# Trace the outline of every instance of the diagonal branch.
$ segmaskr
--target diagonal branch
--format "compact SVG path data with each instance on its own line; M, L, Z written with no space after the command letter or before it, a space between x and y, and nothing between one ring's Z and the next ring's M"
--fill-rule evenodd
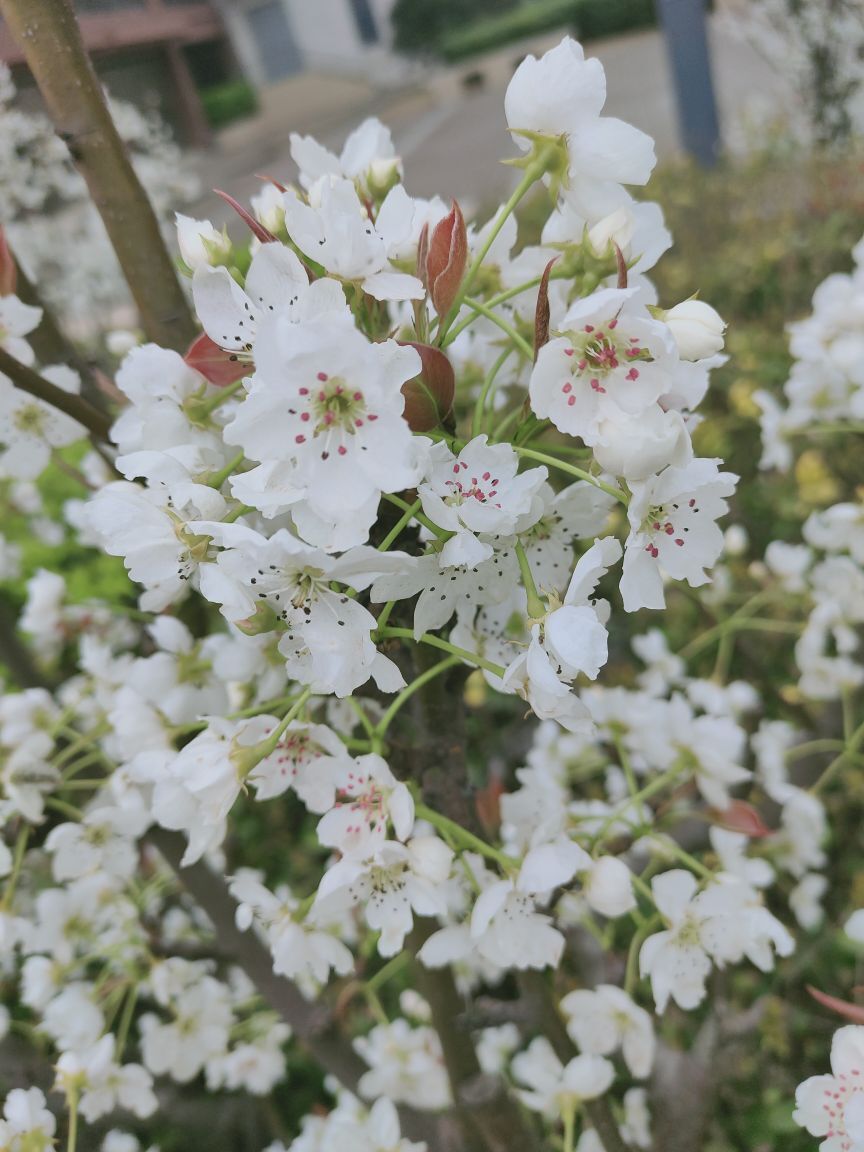
M420 991L430 1006L433 1025L438 1033L455 1103L454 1117L462 1133L454 1132L452 1146L460 1152L491 1152L539 1152L538 1136L499 1076L484 1075L469 1031L458 1024L464 1005L449 967L429 970L417 963L414 974ZM462 689L463 671L453 671L450 677L440 676L426 684L412 699L413 721L410 746L394 752L393 760L402 778L412 778L420 784L424 800L464 827L481 831L467 774ZM424 920L417 923L411 938L411 949L415 954L436 926L434 921ZM414 648L415 671L421 675L429 668L432 655L419 645Z
M106 414L98 410L80 395L67 392L48 381L38 373L13 357L0 345L0 375L6 375L18 389L31 395L64 413L82 425L95 441L108 442L111 420Z
M93 403L94 407L101 408L106 397L99 386L93 367L61 329L51 309L47 307L36 286L27 274L20 261L14 257L17 277L15 293L22 302L40 309L42 313L40 323L27 337L28 343L32 346L38 362L42 365L67 364L78 373L82 381L82 394Z
M59 136L65 141L98 209L141 316L143 326L150 339L182 353L198 333L161 235L158 220L137 176L108 109L102 88L85 50L71 0L0 0L0 12L20 47L38 85Z

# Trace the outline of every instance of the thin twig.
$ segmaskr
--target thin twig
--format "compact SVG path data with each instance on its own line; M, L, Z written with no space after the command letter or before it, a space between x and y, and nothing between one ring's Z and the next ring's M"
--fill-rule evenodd
M0 374L7 376L18 389L31 395L69 416L83 426L96 441L108 443L111 419L77 394L67 392L47 380L34 370L14 358L0 346Z

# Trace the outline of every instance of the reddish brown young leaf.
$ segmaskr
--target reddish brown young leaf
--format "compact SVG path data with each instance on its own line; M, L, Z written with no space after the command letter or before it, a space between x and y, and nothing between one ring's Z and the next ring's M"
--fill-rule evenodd
M551 270L558 257L554 257L547 263L541 278L535 312L534 335L534 361L536 362L540 350L549 340L550 309L548 289Z
M485 831L490 835L497 833L501 823L500 800L505 791L503 783L499 777L492 777L484 788L477 790L475 794L475 806L478 817Z
M765 824L760 814L753 806L746 802L734 799L726 810L712 809L711 814L712 822L727 829L744 834L752 838L763 838L773 834L773 830Z
M17 269L14 258L8 246L8 242L4 228L0 225L0 296L14 295L17 284Z
M256 178L266 183L269 183L276 187L281 193L287 192L287 187L278 181L274 177L264 174L256 173Z
M429 238L426 262L426 282L433 306L439 316L445 316L456 298L464 275L468 253L467 231L462 213L457 202L453 201L450 213L436 225Z
M819 1003L824 1007L857 1024L864 1024L864 1006L854 1004L831 996L810 985L806 985L807 992Z
M244 221L256 237L263 243L267 243L277 241L277 237L262 225L233 197L229 194L218 189L214 189L215 193L233 208Z
M428 292L427 264L429 241L429 227L428 222L423 225L418 242L416 272L418 277Z
M628 271L627 264L622 251L616 242L614 245L615 250L618 276L617 288L622 289L626 289L628 285Z
M236 356L220 348L206 333L202 333L190 346L184 357L185 363L205 377L209 382L218 387L224 387L235 382L248 373L249 365L239 361Z
M420 374L404 384L401 389L405 399L404 417L413 431L418 432L428 431L441 425L451 413L455 391L455 375L449 360L441 350L432 346L415 342L399 342L416 349L420 356L422 365Z

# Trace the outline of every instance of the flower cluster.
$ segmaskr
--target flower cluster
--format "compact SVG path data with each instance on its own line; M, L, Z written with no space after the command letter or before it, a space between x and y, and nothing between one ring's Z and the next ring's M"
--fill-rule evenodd
M52 1052L54 1093L64 1097L71 1127L125 1111L146 1120L165 1082L268 1096L286 1075L288 1042L310 1052L332 1075L326 1099L287 1148L407 1152L464 1146L456 1130L467 1123L478 1147L533 1146L560 1130L566 1152L652 1146L648 1083L708 996L714 973L745 964L763 975L796 947L789 923L807 932L821 923L827 811L793 771L811 733L727 670L737 629L795 635L801 699L845 699L864 679L855 630L863 621L861 508L841 503L807 520L803 543L775 544L752 572L753 598L675 649L639 610L660 611L674 598L722 607L726 573L712 586L737 477L692 444L711 370L723 361L723 320L695 297L664 310L647 275L670 241L659 207L630 197L654 165L651 140L603 113L604 70L571 39L516 69L504 105L521 175L508 201L479 226L467 225L457 204L411 198L387 128L366 120L336 156L308 137L291 137L297 185L267 184L243 216L253 238L237 245L206 221L178 219L178 241L203 333L185 356L149 343L131 349L117 373L111 444L87 448L84 427L0 376L0 476L17 508L42 521L34 480L59 461L88 491L63 507L59 539L123 560L122 595L73 597L59 572L32 572L19 625L39 675L0 699L0 954L23 1020ZM0 1147L47 1148L57 1126L39 1089L9 1093ZM0 344L21 366L34 362L27 337L40 320L3 282ZM552 201L538 245L520 243L518 205L546 185ZM469 708L506 733L496 756L486 754ZM864 741L861 728L840 742L826 776ZM59 390L78 389L64 367L41 372ZM717 666L708 676L699 655L717 641ZM796 619L757 616L763 605L784 606Z

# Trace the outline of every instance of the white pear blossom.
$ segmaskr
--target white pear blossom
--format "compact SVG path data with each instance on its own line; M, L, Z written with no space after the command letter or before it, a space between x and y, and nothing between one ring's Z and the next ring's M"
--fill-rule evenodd
M371 613L347 593L347 589L361 590L385 573L400 571L410 563L403 553L384 553L360 545L336 558L297 539L283 528L268 537L242 525L205 522L194 525L195 531L214 535L225 547L201 573L201 591L206 598L221 605L223 614L230 621L253 626L258 619L264 628L280 630L279 650L292 677L318 691L348 696L371 676L383 691L394 691L405 685L397 666L374 646L370 636L377 624ZM342 584L346 590L334 592L333 583Z
M725 324L715 309L703 301L692 299L683 302L664 312L662 318L672 331L680 356L687 361L699 360L715 355L723 349Z
M669 467L658 475L634 484L628 514L630 533L626 541L621 591L626 612L643 608L661 608L665 606L662 572L674 580L686 580L692 588L710 581L705 569L715 563L723 547L723 535L715 521L727 511L727 499L734 492L737 476L719 470L717 460L697 459L681 467Z
M472 439L455 457L444 443L435 444L430 451L426 473L417 490L426 515L439 527L454 534L444 545L439 559L442 567L464 564L476 565L492 556L492 545L477 538L481 535L505 536L532 526L542 514L542 504L536 495L548 476L546 468L532 468L517 475L519 457L508 444L489 445L485 434Z
M602 984L591 990L578 990L568 993L561 1001L560 1007L566 1018L569 1033L582 1052L608 1057L620 1048L631 1074L643 1079L650 1074L654 1060L655 1046L654 1028L650 1014L635 1004L626 992L614 985Z
M614 1078L614 1066L602 1056L590 1054L578 1055L563 1066L546 1037L539 1037L534 1039L525 1051L516 1055L511 1064L512 1073L518 1084L526 1086L519 1091L520 1100L529 1108L555 1121L567 1111L577 1108L582 1102L602 1096L612 1085Z
M231 245L226 232L217 230L210 220L198 220L177 212L176 217L177 240L182 259L188 268L194 271L200 267L218 263L231 252Z
M224 267L198 266L193 279L193 294L197 313L206 333L218 346L244 360L253 352L258 329L263 318L276 313L293 323L301 323L322 314L331 314L336 321L346 309L344 293L339 282L324 278L312 282L296 254L278 241L261 245L253 257L242 288Z
M16 1152L32 1149L36 1152L44 1152L53 1147L56 1128L56 1117L47 1109L45 1094L36 1087L27 1089L16 1088L10 1091L5 1100L3 1108L3 1118L0 1122L0 1141L3 1147L12 1149Z
M566 150L563 190L566 197L581 214L592 220L608 212L612 203L626 199L619 184L645 184L655 162L653 142L645 134L615 118L600 116L606 97L606 81L602 65L598 59L585 59L581 45L568 37L538 60L532 54L526 57L515 72L505 95L505 112L508 126L520 147L526 151L532 138L540 137L552 140L564 139Z
M316 831L321 844L338 850L343 858L365 859L382 847L391 826L398 840L404 842L410 837L414 824L414 802L407 785L396 780L385 761L375 753L357 757L344 765L337 780L336 803L319 821Z
M365 543L382 492L396 492L417 483L423 453L403 417L402 385L421 370L418 352L393 341L372 344L347 323L337 323L338 339L334 339L334 319L326 314L297 326L278 316L259 333L255 348L256 366L250 392L225 430L226 441L239 446L260 466L234 479L232 490L238 498L271 516L291 508L299 534L311 543L334 551Z
M348 282L358 282L364 291L378 300L404 300L421 299L424 294L423 284L416 277L396 270L390 261L413 234L414 205L402 186L398 184L390 190L373 220L368 214L352 182L326 173L311 187L309 203L305 203L292 191L284 196L285 223L289 236L305 256L323 266L330 275Z
M532 409L539 418L549 418L561 432L582 438L586 444L593 445L610 432L603 421L614 422L621 414L638 417L649 409L668 388L676 361L674 342L666 327L640 311L634 300L633 289L603 289L575 303L561 321L562 334L542 346L528 386Z
M77 421L51 405L16 388L6 376L0 376L0 475L23 480L34 480L42 473L49 463L53 449L70 445L85 436L85 429ZM42 369L41 375L61 390L73 394L80 392L80 379L74 371L63 364ZM0 297L0 308L8 298Z
M796 1123L821 1140L819 1146L822 1152L855 1152L864 1146L864 1026L850 1025L839 1029L834 1035L831 1048L831 1074L811 1077L798 1086L796 1093L796 1106L793 1118Z
M366 1036L354 1040L354 1047L370 1068L360 1079L359 1090L363 1096L370 1099L384 1095L395 1103L408 1103L415 1108L437 1111L448 1107L453 1102L437 1031L428 1027L412 1028L404 1018L397 1018L392 1023L375 1026Z
M85 1120L91 1123L114 1110L118 1106L130 1111L140 1118L146 1118L156 1111L158 1103L152 1088L152 1076L139 1064L120 1064L114 1058L114 1037L109 1033L91 1047L81 1051L67 1051L61 1054L56 1066L56 1086L62 1090L80 1092L80 1111Z
M292 133L290 138L291 154L300 171L300 184L309 191L322 176L336 176L354 181L360 194L373 195L379 189L386 189L394 177L401 177L402 165L395 152L390 130L375 117L369 117L349 134L339 156L328 150L312 137Z
M271 892L251 870L242 870L231 882L231 894L239 901L235 919L242 931L254 924L260 925L265 934L273 956L273 966L275 974L315 985L322 985L326 983L331 970L343 976L352 970L355 960L349 948L331 932L317 930L300 919L300 903L284 885Z
M401 951L405 937L413 926L413 913L425 916L443 915L447 909L442 888L449 875L454 852L436 837L417 835L404 844L397 841L386 841L374 847L366 861L354 856L343 858L325 873L317 892L311 915L312 924L337 914L341 911L360 904L369 928L380 933L377 949L382 956L392 956Z

